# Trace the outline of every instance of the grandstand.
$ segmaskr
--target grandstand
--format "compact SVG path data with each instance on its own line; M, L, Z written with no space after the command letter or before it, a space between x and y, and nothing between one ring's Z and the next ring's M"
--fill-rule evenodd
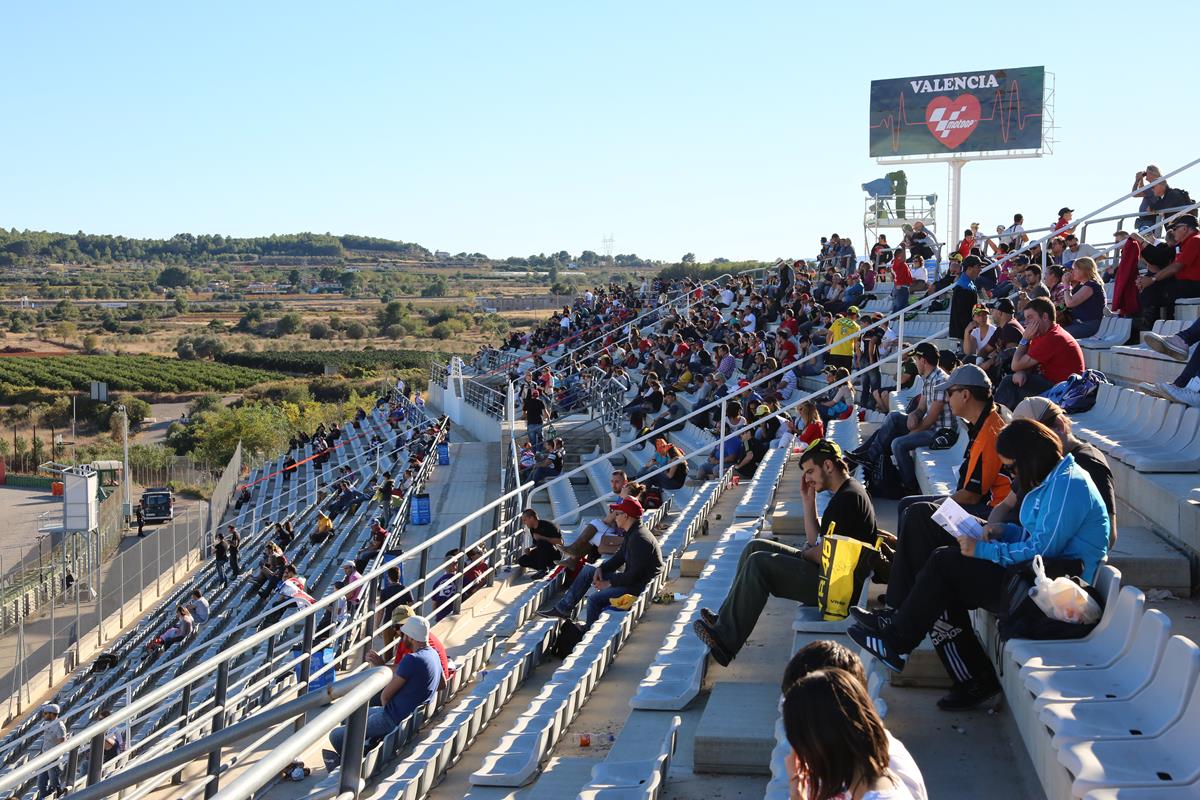
M117 669L85 665L55 692L72 738L42 753L37 718L26 719L0 742L0 792L33 798L38 775L59 764L71 796L250 797L689 797L734 792L782 799L789 790L778 680L789 657L812 640L833 639L853 647L846 620L828 620L820 608L774 597L737 660L723 669L692 630L705 608L718 608L738 576L741 552L755 538L802 545L805 534L799 435L785 427L791 412L830 389L815 371L783 397L784 376L829 354L837 342L815 319L812 349L793 363L756 365L752 356L780 326L763 297L788 302L820 281L820 275L795 275L784 290L773 268L652 287L599 287L592 301L578 299L573 327L545 326L519 346L485 350L473 363L431 366L428 408L450 414L435 421L399 395L356 424L339 459L364 486L421 449L420 471L387 523L389 539L362 568L366 599L344 615L337 609L363 586L333 587L340 564L359 555L375 505L364 501L320 543L307 539L324 502L325 472L306 457L288 483L278 463L261 468L254 502L222 521L244 531L243 552L261 550L276 522L291 521L300 534L288 552L316 601L306 608L260 599L244 583L219 593L216 573L206 566L111 647ZM996 714L952 714L934 709L931 693L949 684L929 638L912 652L902 673L861 648L871 700L926 773L931 797L952 791L979 797L1184 797L1200 795L1200 770L1186 739L1200 722L1200 649L1183 635L1187 606L1151 598L1191 595L1200 528L1200 411L1143 389L1175 378L1177 362L1134 339L1132 320L1108 315L1096 335L1081 342L1086 365L1105 374L1091 409L1071 416L1074 434L1104 452L1114 479L1120 535L1093 580L1104 614L1087 637L1060 641L1000 639L995 614L975 609L971 620L1001 679L1005 708ZM529 505L571 537L612 502L614 469L645 482L668 473L675 461L655 458L661 436L683 450L691 478L679 487L661 486L662 503L642 520L659 541L664 567L623 609L605 612L566 653L557 652L569 623L540 615L568 585L565 567L535 578L509 571L525 542L518 512ZM436 624L455 669L433 699L386 736L366 739L364 694L388 677L364 663L363 654L396 628L390 611L409 599ZM500 494L426 537L408 527L410 504L428 483L454 480L455 461L438 467L438 442L501 441ZM858 338L887 326L896 337L895 351L875 362L857 362L849 378L899 378L903 356L925 342L954 350L948 314L935 308L954 288L932 288L893 313L883 282L866 304ZM528 380L536 383L568 448L556 470L535 484L519 463ZM924 378L905 391L892 382L889 407L833 413L823 432L845 452L858 450L891 410L914 408ZM953 445L913 452L920 495L953 494L972 432L961 418ZM216 597L209 621L161 655L142 655L194 585ZM656 424L665 409L645 380L661 366L677 383L680 415ZM385 452L365 444L371 433L395 436L388 418L425 435L418 443ZM1136 217L1136 212L1108 213L1124 196L1074 222L1078 235ZM1048 229L984 269L992 272L1036 249L1042 259L1059 230ZM347 744L332 771L319 766L325 736L347 719ZM1166 337L1200 316L1200 303L1184 302L1153 330ZM754 458L723 445L758 430L774 430ZM116 726L126 731L130 746L110 763L101 759L105 735ZM402 565L405 592L380 601L382 575ZM876 498L880 528L897 530L895 503ZM298 758L314 772L298 783L281 782L280 773ZM746 344L742 361L711 358L718 344ZM1150 234L1196 211L1188 206L1163 211ZM694 380L705 371L724 373L722 395ZM858 599L874 604L883 586L867 580ZM677 346L674 335L703 344L706 354ZM741 399L745 418L727 419L731 399ZM1091 244L1111 255L1119 246L1103 236ZM819 517L832 498L821 492L812 501ZM440 560L450 546L466 557Z

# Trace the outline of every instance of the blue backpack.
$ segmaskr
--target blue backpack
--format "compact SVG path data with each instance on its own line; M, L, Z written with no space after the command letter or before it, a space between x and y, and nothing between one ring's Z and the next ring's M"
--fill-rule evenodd
M1042 396L1055 402L1069 414L1086 412L1094 407L1100 385L1111 383L1103 373L1089 368L1083 374L1076 374L1050 388Z

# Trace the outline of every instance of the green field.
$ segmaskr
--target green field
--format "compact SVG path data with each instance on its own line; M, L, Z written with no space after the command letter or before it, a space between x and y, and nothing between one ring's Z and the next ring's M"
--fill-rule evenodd
M29 387L59 391L87 391L92 381L105 381L111 391L183 393L201 391L233 391L280 378L278 373L221 363L195 361L148 355L94 356L73 355L58 357L16 357L0 358L0 386L7 390Z
M252 353L238 352L227 352L218 357L221 361L228 364L255 369L264 369L297 374L322 375L326 365L338 368L355 367L371 370L376 369L406 369L426 367L430 362L430 354L422 351L408 350L331 350L327 351L268 351Z

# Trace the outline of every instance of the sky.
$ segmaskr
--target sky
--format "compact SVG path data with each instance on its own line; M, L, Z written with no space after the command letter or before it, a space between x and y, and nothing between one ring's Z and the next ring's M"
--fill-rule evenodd
M1200 156L1200 104L1185 69L1163 69L1158 54L1193 52L1200 4L1166 6L1157 22L1126 2L1059 3L1051 20L1044 3L922 4L918 12L880 3L656 2L561 3L215 2L19 3L4 9L4 113L0 120L0 227L164 238L182 232L248 236L307 231L373 235L497 257L564 250L602 252L606 235L617 252L676 262L687 251L704 260L811 256L820 236L836 231L862 242L863 184L888 172L867 155L870 80L1043 64L1056 80L1054 154L1040 159L975 162L963 169L962 220L991 228L1021 211L1029 226L1050 224L1061 205L1087 211L1116 199L1148 161L1170 170ZM907 168L910 193L947 195L947 167L938 163ZM1200 167L1175 182L1200 198Z

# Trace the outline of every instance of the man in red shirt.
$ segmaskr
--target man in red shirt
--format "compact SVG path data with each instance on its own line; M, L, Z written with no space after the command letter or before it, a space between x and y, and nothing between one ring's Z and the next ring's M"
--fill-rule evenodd
M899 247L895 250L891 266L894 284L892 296L893 300L893 306L892 313L897 313L908 305L910 292L913 282L913 278L905 259L905 253L903 247Z
M1173 319L1175 303L1178 299L1200 297L1200 238L1197 234L1197 216L1190 214L1178 216L1170 225L1176 247L1175 259L1165 267L1137 279L1137 286L1140 291L1139 299L1144 315L1144 329L1149 329L1157 318Z
M782 366L788 365L795 361L798 349L793 337L785 328L781 326L777 335L776 356Z
M1064 207L1059 210L1059 217L1053 227L1053 233L1054 237L1064 238L1072 233L1074 229L1072 222L1074 210L1067 207Z
M995 394L996 401L1012 409L1024 398L1041 394L1073 374L1081 373L1086 369L1081 348L1072 336L1055 323L1055 306L1046 298L1036 298L1029 301L1023 312L1025 322L1024 335L1012 359L1013 374L1003 379Z

